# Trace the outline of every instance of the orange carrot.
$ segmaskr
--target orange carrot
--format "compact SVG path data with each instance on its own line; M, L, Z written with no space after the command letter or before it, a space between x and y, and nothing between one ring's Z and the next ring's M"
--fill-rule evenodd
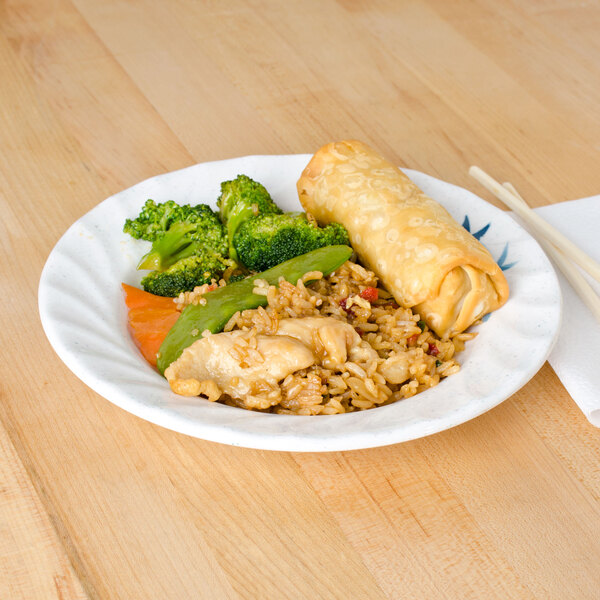
M134 342L144 357L151 365L156 366L157 354L164 339L181 314L176 308L173 299L152 294L127 284L121 283L125 294L125 302L128 308L128 326Z

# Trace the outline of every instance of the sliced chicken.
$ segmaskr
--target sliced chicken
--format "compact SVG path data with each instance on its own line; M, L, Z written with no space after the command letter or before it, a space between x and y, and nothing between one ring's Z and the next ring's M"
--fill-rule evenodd
M276 335L256 335L256 348L248 347L246 340L248 332L239 330L212 335L200 339L184 350L180 358L166 369L165 376L174 392L188 396L202 395L213 401L218 400L223 393L232 397L247 400L256 396L257 408L266 408L271 402L264 401L270 389L280 396L278 383L291 374L318 363L328 368L334 368L349 361L365 361L378 358L376 351L367 343L362 340L351 324L330 317L281 318ZM273 403L279 400L273 396Z
M282 319L279 324L277 335L286 335L298 339L315 351L320 358L320 363L329 368L343 363L349 360L367 360L377 358L377 354L369 345L362 341L359 335L350 324L331 317L304 317Z
M212 335L200 339L184 350L181 356L165 370L165 376L174 392L179 394L192 396L202 394L215 401L223 392L235 398L242 398L254 392L257 384L276 384L290 374L313 365L316 360L315 353L302 341L286 335L256 335L256 349L250 348L249 360L240 357L239 348L244 346L243 337L247 332L238 330ZM206 383L212 381L214 385Z

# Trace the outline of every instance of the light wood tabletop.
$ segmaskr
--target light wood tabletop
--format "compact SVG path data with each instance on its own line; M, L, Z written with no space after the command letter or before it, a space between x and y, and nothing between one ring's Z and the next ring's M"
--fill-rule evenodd
M335 453L287 453L236 448L175 433L131 415L90 390L57 357L42 331L37 305L37 286L47 256L67 227L105 198L146 178L197 163L245 155L311 153L329 141L353 138L365 141L396 162L469 189L499 207L498 202L467 175L470 164L478 164L500 181L510 180L533 206L600 194L600 6L597 2L460 0L453 1L329 0L292 1L7 0L0 2L0 221L3 359L0 365L0 599L366 598L599 599L600 593L600 432L586 421L547 362L527 385L495 409L451 430L395 446Z

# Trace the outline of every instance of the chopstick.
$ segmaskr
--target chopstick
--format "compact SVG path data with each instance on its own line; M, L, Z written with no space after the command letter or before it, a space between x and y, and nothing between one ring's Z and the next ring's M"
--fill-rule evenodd
M582 274L573 265L560 250L540 236L537 240L548 255L552 258L571 285L592 312L598 321L600 321L600 298ZM511 183L505 182L502 186L511 192L525 204L526 203Z
M507 182L501 185L478 167L473 166L468 170L470 174L523 219L538 235L537 240L545 251L554 261L571 285L591 311L600 323L600 298L590 284L575 266L570 262L569 257L599 281L600 265L566 238L534 212L530 208L511 183ZM574 247L577 251L575 255L571 252Z
M565 256L577 264L595 279L600 282L600 265L561 233L549 224L529 207L522 198L515 195L508 189L495 180L477 166L471 166L468 173L473 177L527 223L533 227L537 233L545 238L561 250Z

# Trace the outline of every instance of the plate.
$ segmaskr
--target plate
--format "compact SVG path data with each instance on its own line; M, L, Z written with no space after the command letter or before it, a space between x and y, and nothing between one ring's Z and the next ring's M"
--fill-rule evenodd
M542 367L556 338L560 324L561 296L556 274L537 242L509 216L466 190L415 171L405 170L415 183L449 210L453 217L482 241L505 271L511 290L510 300L476 329L480 333L459 356L461 371L422 393L394 404L360 412L337 415L297 416L258 413L172 393L166 380L147 364L129 337L121 282L138 285L142 275L134 268L149 244L129 237L121 231L126 217L135 217L148 197L160 202L172 199L179 203L206 203L214 206L222 182L243 173L263 183L283 210L299 210L295 183L312 155L288 155L280 156L252 156L201 164L151 178L108 198L73 224L56 244L43 268L39 288L39 309L44 330L55 351L73 373L101 396L139 417L172 430L211 441L252 448L294 451L339 451L387 445L426 436L466 422L491 409L522 387Z

